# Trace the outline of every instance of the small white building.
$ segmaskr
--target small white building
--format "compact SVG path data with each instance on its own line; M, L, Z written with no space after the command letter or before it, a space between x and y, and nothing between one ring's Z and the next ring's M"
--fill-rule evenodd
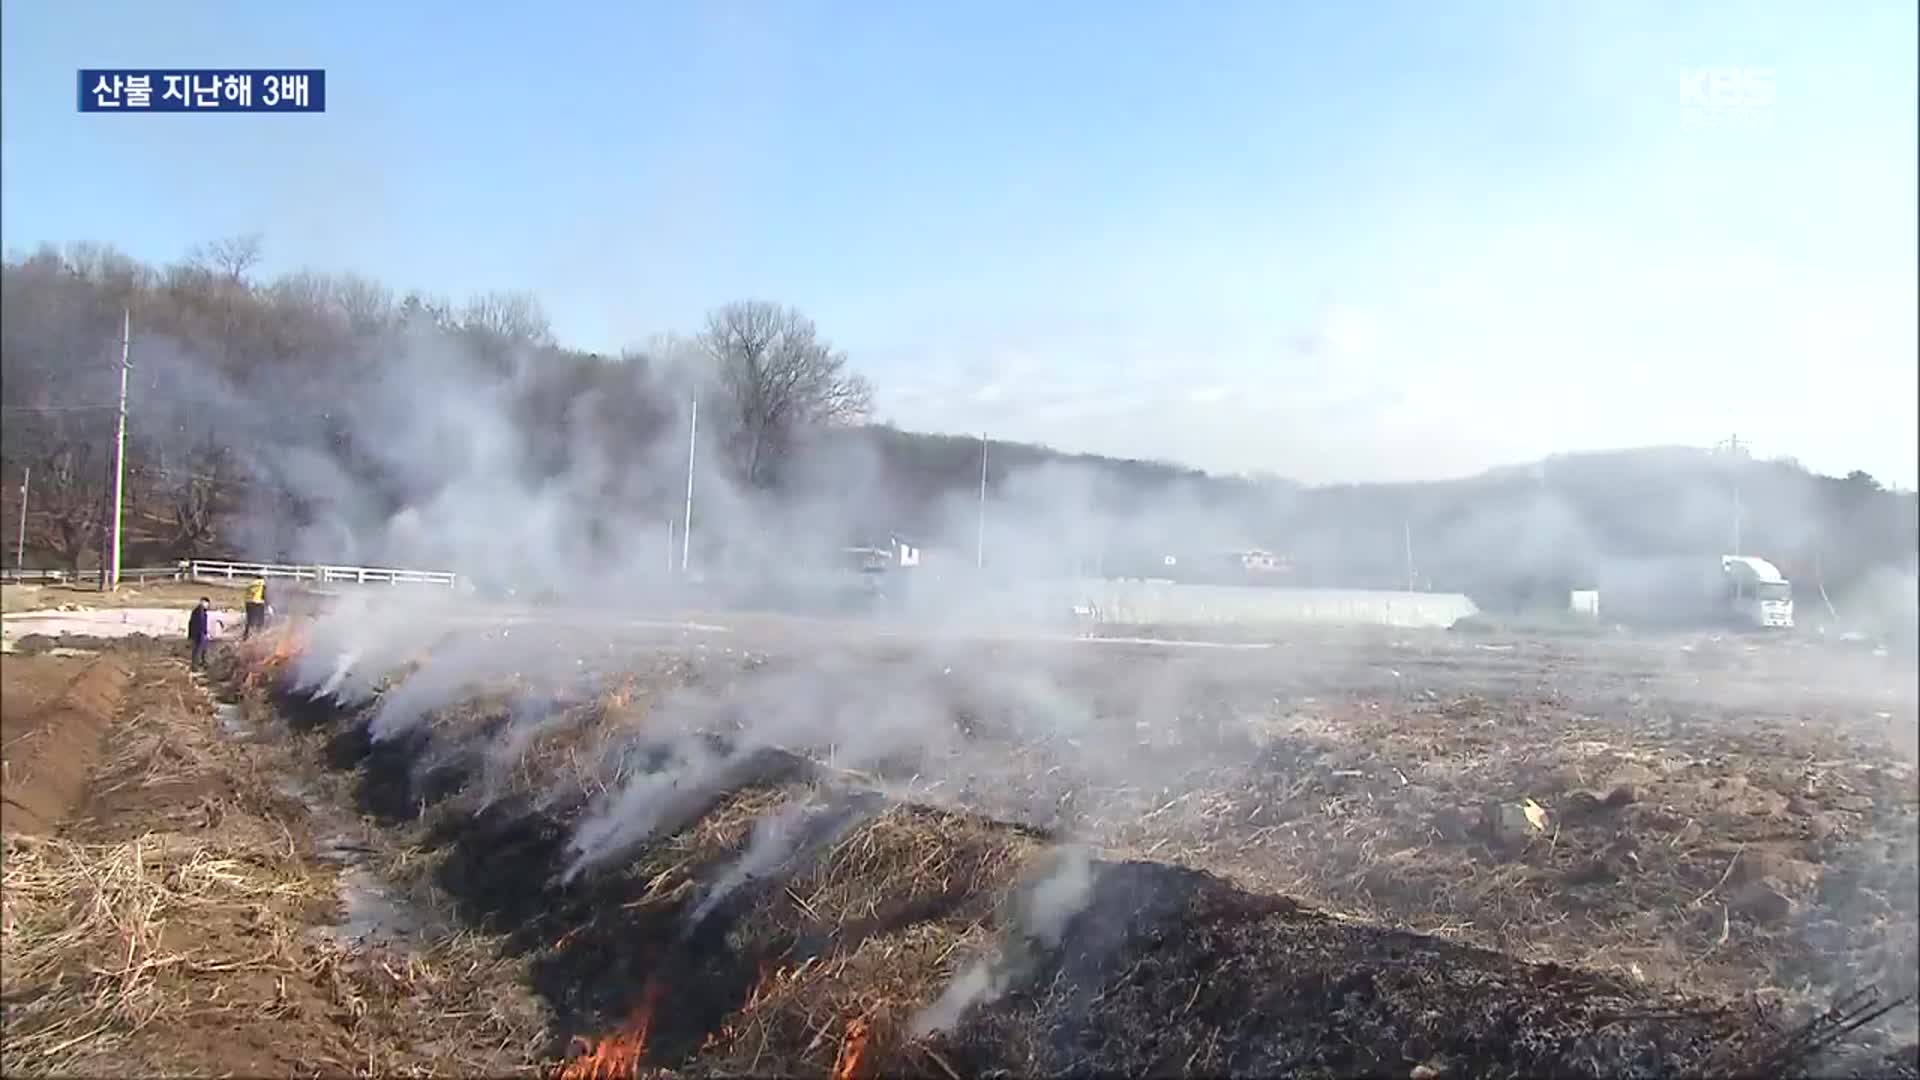
M1598 618L1600 611L1600 595L1598 590L1574 590L1570 592L1569 611L1573 616L1586 618Z
M920 565L921 553L920 548L894 537L892 544L894 549L896 565L900 567L914 567Z
M1287 559L1270 551L1256 548L1233 553L1233 557L1238 560L1243 570L1252 573L1275 573L1289 571L1291 567Z
M920 565L922 552L919 547L894 537L890 539L886 547L871 546L843 548L841 554L846 564L866 572L879 572L892 569L916 567Z

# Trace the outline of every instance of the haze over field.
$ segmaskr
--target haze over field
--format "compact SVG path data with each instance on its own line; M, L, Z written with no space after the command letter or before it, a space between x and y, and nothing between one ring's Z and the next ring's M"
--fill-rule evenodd
M684 527L688 402L702 401L693 566L752 581L819 566L840 546L906 534L951 567L983 559L992 574L1142 576L1264 547L1291 561L1289 584L1466 592L1487 608L1565 608L1567 590L1639 576L1638 561L1749 549L1836 600L1825 612L1910 611L1916 570L1913 58L1910 8L1861 3L1820 18L1764 5L1579 9L1485 3L1447 13L1394 3L1372 13L1210 5L1204 12L811 10L802 5L647 12L580 7L567 19L409 7L368 43L350 14L201 6L177 18L111 4L84 24L18 5L5 13L5 475L35 478L26 543L40 564L82 566L100 546L113 349L127 308L134 320L129 502L134 561L216 555L445 567L539 592L589 593L674 572L671 528ZM328 68L328 112L296 116L102 116L74 111L72 69L124 51L183 66L249 56ZM1686 93L1687 70L1763 69L1774 94L1746 113ZM990 433L985 530L979 510L982 429ZM483 91L474 71L525 73ZM1566 451L1638 445L1655 449L1582 457ZM1705 452L1734 433L1739 453Z

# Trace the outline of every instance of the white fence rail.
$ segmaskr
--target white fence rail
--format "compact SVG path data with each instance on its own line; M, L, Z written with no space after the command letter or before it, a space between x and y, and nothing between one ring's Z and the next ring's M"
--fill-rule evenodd
M195 560L169 566L120 570L122 583L143 583L155 580L241 583L255 578L333 584L429 585L449 588L458 584L458 576L451 572L316 564L304 565ZM0 582L29 583L100 582L99 569L81 571L0 569Z
M228 562L196 560L188 564L187 575L193 581L244 581L253 579L306 581L321 584L410 584L452 587L458 583L458 576L452 572L317 564L305 565Z

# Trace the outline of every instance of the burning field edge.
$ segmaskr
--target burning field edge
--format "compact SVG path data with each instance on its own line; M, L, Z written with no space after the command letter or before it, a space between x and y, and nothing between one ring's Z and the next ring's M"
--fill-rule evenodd
M1048 830L898 799L871 781L795 754L769 749L681 797L647 842L583 870L570 843L589 796L618 774L656 770L632 679L549 702L557 722L503 767L481 749L513 705L481 694L398 739L374 740L369 705L349 709L292 688L282 671L298 642L234 652L221 676L259 721L282 725L317 768L311 783L382 826L372 840L381 877L445 933L483 941L549 1012L538 1069L564 1078L633 1075L1026 1075L1075 1073L1492 1076L1759 1075L1792 1070L1895 1005L1865 994L1792 1026L1767 1004L1686 998L1606 973L1524 962L1499 952L1394 929L1246 890L1202 870L1060 843ZM1913 1074L1912 1048L1879 1046L1841 1071ZM579 745L624 746L618 762L580 761ZM610 745L608 732L638 730L641 736Z

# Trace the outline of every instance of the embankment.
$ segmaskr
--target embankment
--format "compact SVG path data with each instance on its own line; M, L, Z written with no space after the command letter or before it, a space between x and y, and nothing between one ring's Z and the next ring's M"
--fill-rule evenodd
M51 831L75 809L86 788L88 777L99 756L101 739L119 711L131 670L118 658L103 655L88 662L56 698L17 718L9 708L0 736L0 832L42 834ZM32 663L39 659L20 658L11 663Z

